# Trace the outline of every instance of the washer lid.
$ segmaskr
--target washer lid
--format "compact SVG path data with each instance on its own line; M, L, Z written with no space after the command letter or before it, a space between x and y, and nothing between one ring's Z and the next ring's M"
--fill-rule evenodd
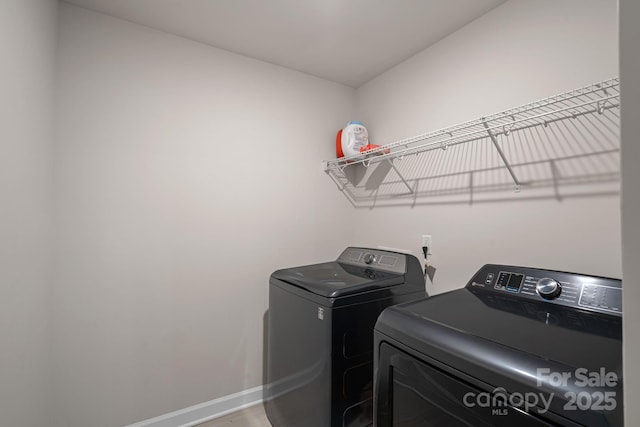
M492 358L491 354L484 353L473 347L473 342L479 339L488 345L510 348L520 352L521 360L531 358L556 361L566 366L582 367L595 371L604 366L621 370L621 318L567 308L524 301L505 295L489 295L466 288L434 296L427 299L400 305L388 310L395 313L382 313L375 328L400 341L409 337L418 351L426 351L439 341L448 348L454 337L469 341L466 345L452 347L451 351L460 355L471 355L475 358ZM427 328L438 329L438 334L423 334Z
M375 269L360 267L334 261L323 263L278 270L273 273L271 277L277 279L321 296L329 298L337 298L403 284L405 276Z

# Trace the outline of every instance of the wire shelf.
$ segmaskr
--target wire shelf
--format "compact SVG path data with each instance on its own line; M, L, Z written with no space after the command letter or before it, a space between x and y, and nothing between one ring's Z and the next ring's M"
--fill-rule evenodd
M355 206L371 202L411 200L415 203L418 198L457 193L466 195L510 187L516 190L539 187L545 185L557 188L561 184L619 179L619 111L620 105L619 78L604 81L440 130L392 142L361 154L325 161L324 169Z

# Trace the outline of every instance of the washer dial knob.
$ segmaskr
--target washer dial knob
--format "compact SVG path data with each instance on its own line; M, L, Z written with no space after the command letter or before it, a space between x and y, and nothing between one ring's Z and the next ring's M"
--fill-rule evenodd
M375 262L376 260L376 258L374 254L370 253L365 253L364 258L364 262L367 264L371 264Z
M542 298L550 300L557 298L561 294L562 288L559 282L553 279L549 278L542 278L537 282L536 287L536 291Z

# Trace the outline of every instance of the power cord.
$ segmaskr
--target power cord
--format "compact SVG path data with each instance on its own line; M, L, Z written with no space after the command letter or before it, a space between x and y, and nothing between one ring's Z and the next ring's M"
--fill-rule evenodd
M428 250L428 246L423 246L422 249L425 261L424 262L424 274L426 280L428 268L428 255L429 251Z

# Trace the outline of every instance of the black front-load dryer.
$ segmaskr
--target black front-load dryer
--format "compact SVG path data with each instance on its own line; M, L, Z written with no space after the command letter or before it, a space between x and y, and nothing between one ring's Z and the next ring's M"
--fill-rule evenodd
M620 280L554 271L499 265L485 265L469 282L465 288L388 308L380 316L375 328L375 420L378 427L401 426L431 427L528 426L568 426L619 427L623 426L622 365L622 292Z
M335 261L280 270L271 274L269 291L267 381L265 405L268 418L274 427L327 427L368 426L372 424L373 410L372 394L373 378L373 328L380 312L387 306L426 297L424 278L420 263L415 256L388 251L349 247Z

